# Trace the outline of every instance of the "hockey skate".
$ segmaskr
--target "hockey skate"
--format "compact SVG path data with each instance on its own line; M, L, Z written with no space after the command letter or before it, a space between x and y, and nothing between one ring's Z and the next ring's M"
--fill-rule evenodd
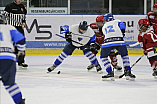
M118 69L116 70L122 72L122 67L117 65L113 66L115 65L112 66L116 69Z
M155 69L153 69L153 72L152 77L153 75L156 80L157 78L157 70Z
M135 80L136 76L130 72L132 71L130 70L128 70L125 66L124 75L126 76L126 80L133 80L131 81Z
M54 66L52 66L47 69L48 71L48 73L54 70L57 66L54 64L52 65Z
M109 81L107 80L115 81L114 77L114 73L115 72L111 71L110 74L109 74L102 76L102 81Z
M25 104L25 99L21 99L20 103L17 104Z
M96 67L97 73L102 74L103 73L102 70L101 66L98 64Z
M87 69L89 71L95 66L92 64L88 66Z
M20 70L21 69L27 69L28 65L24 63L20 63L22 64L18 64Z

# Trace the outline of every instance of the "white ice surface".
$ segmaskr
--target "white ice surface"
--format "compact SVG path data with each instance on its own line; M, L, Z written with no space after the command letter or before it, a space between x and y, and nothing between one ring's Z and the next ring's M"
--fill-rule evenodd
M135 81L129 81L124 78L120 79L115 79L115 81L102 81L101 76L106 74L103 66L100 60L99 56L97 56L99 61L100 62L104 72L103 74L97 74L94 67L93 71L88 72L86 68L90 63L85 56L71 56L64 60L60 66L56 68L54 72L50 73L46 73L48 67L52 65L57 56L26 56L26 62L29 66L28 69L17 69L16 82L20 87L24 98L26 98L26 104L157 104L157 79L152 78L152 69L149 64L148 60L144 56L132 69L132 73L136 75L137 77ZM11 98L7 92L4 88L3 84L0 81L0 104L14 104ZM129 56L130 58L131 65L141 56ZM120 56L118 56L118 62L122 67L122 62ZM116 71L114 72L118 75L123 74ZM57 74L58 71L61 71L61 74Z

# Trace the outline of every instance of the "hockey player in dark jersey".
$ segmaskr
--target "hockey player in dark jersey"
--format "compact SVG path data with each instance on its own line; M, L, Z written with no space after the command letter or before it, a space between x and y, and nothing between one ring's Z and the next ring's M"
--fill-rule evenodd
M12 98L14 100L15 104L25 104L25 99L22 99L22 94L20 90L18 85L15 83L16 67L16 56L13 51L14 50L12 42L15 42L19 51L18 50L18 54L17 54L19 57L24 55L25 45L25 37L17 30L12 26L10 25L6 25L4 21L5 20L1 14L0 17L0 71L1 79L5 87L5 88L8 92Z
M93 30L95 33L96 37L96 41L101 47L101 45L104 41L104 36L102 32L102 28L104 24L104 15L98 15L96 18L96 22L95 23L91 23L90 26ZM110 56L108 57L110 57L112 66L116 69L120 71L121 71L122 67L117 65L118 64L117 61L117 56L116 58L117 54L116 52L115 54L115 50L111 50ZM88 66L87 69L90 70L95 66L92 64ZM94 53L95 55L98 53Z
M78 24L70 26L70 30L69 28L68 30L69 26L66 25L62 26L62 28L65 32L65 37L68 42L64 48L62 52L55 61L52 66L47 69L49 73L50 72L52 71L61 64L65 58L66 58L73 53L73 51L77 48L78 48L83 51L84 54L96 68L96 71L101 74L102 73L101 69L102 70L101 66L100 66L96 57L92 52L92 51L97 52L94 50L100 49L100 47L95 41L95 37L94 33L95 34L93 30L88 26L86 21L82 21L84 22L80 22L80 24Z

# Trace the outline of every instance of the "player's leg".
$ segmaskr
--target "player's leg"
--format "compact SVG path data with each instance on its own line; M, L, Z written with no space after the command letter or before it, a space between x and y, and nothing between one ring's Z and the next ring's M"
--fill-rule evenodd
M17 56L17 60L18 64L20 67L24 67L25 68L29 66L26 64L24 58L25 60L25 52L24 50L24 55L19 57L20 56ZM16 27L17 30L24 35L24 29L23 31L22 27ZM15 47L15 54L17 55L19 50L18 50L16 46Z
M81 47L81 51L82 49L84 54L96 68L97 72L101 74L102 73L102 69L96 57L90 50L91 49L89 49L85 47Z
M2 78L2 81L5 87L5 88L8 92L12 98L14 100L15 104L25 104L25 99L22 99L22 94L19 88L19 87L15 82L16 66L16 62L11 60L8 60L4 59L6 60L1 60L0 63L2 66L0 66L0 70Z
M122 67L118 65L118 64L117 60L118 62L117 55L118 52L115 52L115 50L111 50L109 57L110 57L111 63L113 67L119 71L123 70L122 69Z
M122 45L124 46L120 46L114 47L117 49L121 56L123 63L124 69L125 67L124 72L125 76L128 77L129 76L131 78L135 78L136 76L131 73L131 69L130 64L128 53L126 46L127 45Z
M52 66L47 69L49 73L50 72L54 70L54 69L62 63L64 59L68 57L68 55L71 55L76 48L76 47L71 44L72 43L67 43L60 55L59 55Z
M114 75L114 71L113 73L112 69L109 59L108 61L108 57L112 49L111 47L105 47L107 48L102 48L101 51L100 59L101 59L105 68L107 73L109 74L102 76L102 79L111 78L113 81L114 79L113 80Z
M150 57L148 58L152 68L153 68L153 74L152 74L156 79L157 77L157 56L152 56L154 57Z
M94 66L95 65L91 63L88 67L87 66L88 71L92 69ZM96 53L92 52L95 56L96 56Z

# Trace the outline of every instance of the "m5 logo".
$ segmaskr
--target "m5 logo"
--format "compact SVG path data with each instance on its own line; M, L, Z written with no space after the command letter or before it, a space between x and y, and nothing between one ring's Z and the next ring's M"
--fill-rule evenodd
M46 39L44 40L51 39L52 38L52 34L51 31L41 31L41 29L48 28L52 29L51 28L51 25L38 25L37 19L34 19L34 20L31 25L30 28L26 25L26 29L28 33L31 33L32 30L35 25L37 33L49 34L47 37L47 35L44 37L39 37L39 36L34 38L37 40L42 40Z

